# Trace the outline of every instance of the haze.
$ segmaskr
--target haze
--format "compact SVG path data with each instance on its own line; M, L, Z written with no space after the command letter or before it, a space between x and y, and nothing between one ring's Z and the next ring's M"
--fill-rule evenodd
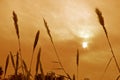
M77 72L76 71L76 57L77 49L79 49L80 53L79 79L82 79L86 77L90 78L90 80L99 80L103 77L103 80L114 80L117 76L119 74L115 65L114 61L113 59L106 73L102 76L106 66L109 60L112 56L110 52L110 50L102 28L98 21L97 15L95 13L95 8L99 8L101 10L105 20L105 25L108 31L109 36L116 56L119 63L120 63L120 53L119 55L120 49L119 50L120 46L119 47L120 41L120 30L119 32L120 24L120 1L118 0L65 0L0 0L0 54L0 66L4 67L6 58L9 53L9 51L11 51L15 54L18 49L17 37L16 35L14 26L12 18L12 12L15 11L18 17L18 22L20 31L21 41L22 52L23 57L27 63L27 65L29 65L31 56L32 54L32 48L34 40L35 35L38 29L39 31L40 29L40 39L39 44L37 47L36 52L37 53L39 46L41 46L42 50L42 55L41 53L43 67L44 67L45 72L54 71L57 73L61 73L62 75L62 71L57 71L53 69L60 66L56 64L52 63L52 61L56 61L56 57L51 43L43 23L43 17L45 18L49 26L56 47L59 53L60 58L63 64L66 71L72 75ZM33 71L32 71L34 74L35 66L34 68L35 62L33 65ZM86 42L88 46L84 45L83 47L84 42ZM36 59L36 54L35 54L34 59L34 63ZM9 71L11 68L12 70L11 65ZM6 73L9 74L11 73Z

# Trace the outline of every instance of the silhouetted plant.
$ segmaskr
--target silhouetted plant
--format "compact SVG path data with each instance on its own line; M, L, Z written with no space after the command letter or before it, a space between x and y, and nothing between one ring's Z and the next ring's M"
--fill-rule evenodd
M1 77L3 73L2 67L0 67L0 80L1 78Z

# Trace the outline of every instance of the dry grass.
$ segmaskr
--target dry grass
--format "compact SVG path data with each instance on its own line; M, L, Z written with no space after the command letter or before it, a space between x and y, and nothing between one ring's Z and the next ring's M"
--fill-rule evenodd
M38 44L40 32L39 29L36 33L36 34L33 46L32 55L29 68L27 66L25 62L22 57L21 51L20 40L20 36L18 22L17 14L13 11L13 19L16 32L18 40L19 47L18 47L19 49L14 57L11 51L10 54L7 55L5 67L4 74L4 80L7 72L7 71L9 63L9 56L11 59L12 65L14 69L15 73L12 75L7 79L5 80L31 80L31 77L33 80L33 75L31 74L31 70L32 68L31 67L33 62L33 58L37 44ZM62 64L56 48L54 43L53 38L50 31L49 27L46 20L43 17L44 24L48 35L53 46L57 59L58 60L52 63L56 63L60 65L60 68L56 68L56 69L61 70L67 75L63 76L65 75L57 75L56 77L56 74L52 72L50 73L45 74L44 71L43 66L42 68L41 55L41 46L39 49L36 60L36 65L34 79L37 80L77 80L75 79L79 80L79 68L78 70L79 66L79 51L77 48L76 61L77 68L77 72L76 76L75 73L71 79L71 77L66 71L63 66L63 64ZM96 8L95 11L98 17L99 22L101 25L105 33L109 46L111 50L112 56L109 61L105 69L104 73L106 72L112 60L112 58L114 59L116 66L119 72L120 72L120 70L117 59L116 60L115 53L113 51L109 38L106 27L105 28L104 18L101 11L100 10ZM19 69L22 69L22 72L19 72ZM118 80L120 76L118 76L116 80ZM88 78L85 79L88 80ZM1 75L0 77L1 79Z

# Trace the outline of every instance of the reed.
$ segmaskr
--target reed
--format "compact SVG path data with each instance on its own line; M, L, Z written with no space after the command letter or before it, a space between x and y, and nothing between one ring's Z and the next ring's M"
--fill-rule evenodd
M44 24L47 31L48 35L49 36L54 49L56 56L58 60L58 62L60 66L66 75L70 80L72 80L70 76L66 71L64 68L59 56L57 50L53 41L52 35L51 35L49 27L45 19L43 17Z
M39 39L39 35L40 31L38 30L36 34L35 41L34 39L33 51L31 59L30 64L29 72L31 72L32 63L34 54L35 49L37 45Z
M79 76L78 78L79 74L79 50L77 49L76 61L77 69L77 80L79 80Z
M120 73L120 68L118 64L118 61L117 60L114 52L109 38L106 27L105 28L104 17L102 16L102 12L97 8L96 7L95 11L98 17L99 22L101 25L105 33L106 37L107 40L112 54L114 60L119 73Z

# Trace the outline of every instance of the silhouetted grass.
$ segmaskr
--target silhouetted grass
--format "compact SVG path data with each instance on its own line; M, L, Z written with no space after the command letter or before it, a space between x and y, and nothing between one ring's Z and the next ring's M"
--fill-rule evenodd
M96 7L95 11L98 17L99 21L99 22L101 25L105 33L106 37L107 40L112 54L114 60L119 73L120 73L120 68L117 60L114 52L109 38L106 27L105 28L104 18L101 11L97 8ZM113 58L111 58L108 63L105 70L106 71L112 59Z
M44 70L42 65L41 56L41 52L42 48L40 47L37 55L36 62L35 74L34 76L31 72L33 60L33 58L37 44L38 44L40 32L39 29L36 33L36 34L33 46L32 55L30 62L29 69L26 64L26 63L22 57L21 51L20 40L20 35L18 23L18 19L17 15L13 10L13 19L16 32L17 38L18 38L19 50L17 51L15 56L14 57L11 51L10 54L7 55L5 66L4 75L4 79L2 80L32 80L30 79L39 80L77 80L75 79L79 80L79 56L80 52L79 54L79 49L77 49L76 59L77 71L76 76L74 73L72 79L71 77L66 71L63 66L63 64L62 64L56 48L54 43L52 35L51 35L49 27L46 20L43 17L44 24L47 31L47 33L50 38L50 40L53 46L57 59L58 60L52 63L58 63L60 66L60 68L55 68L58 70L63 70L63 72L67 75L63 76L65 75L60 75L53 73L55 72L50 72L46 74L45 75ZM101 24L106 36L109 46L111 50L112 56L114 57L110 58L110 59L105 69L104 73L105 73L109 66L112 59L113 58L115 62L117 68L120 73L120 70L117 59L116 60L115 53L113 51L109 38L106 27L105 28L104 17L103 18L102 14L100 10L96 8L95 11L98 17L99 23ZM7 71L9 67L9 63L10 61L8 60L11 60L12 64L12 66L14 69L14 74L12 74L7 78L5 78L6 76ZM1 76L3 73L1 66L0 68L0 80L1 80ZM19 68L20 70L22 67L22 72L19 72ZM84 80L89 80L89 78L85 78ZM120 75L119 75L116 80L118 80L120 76Z

